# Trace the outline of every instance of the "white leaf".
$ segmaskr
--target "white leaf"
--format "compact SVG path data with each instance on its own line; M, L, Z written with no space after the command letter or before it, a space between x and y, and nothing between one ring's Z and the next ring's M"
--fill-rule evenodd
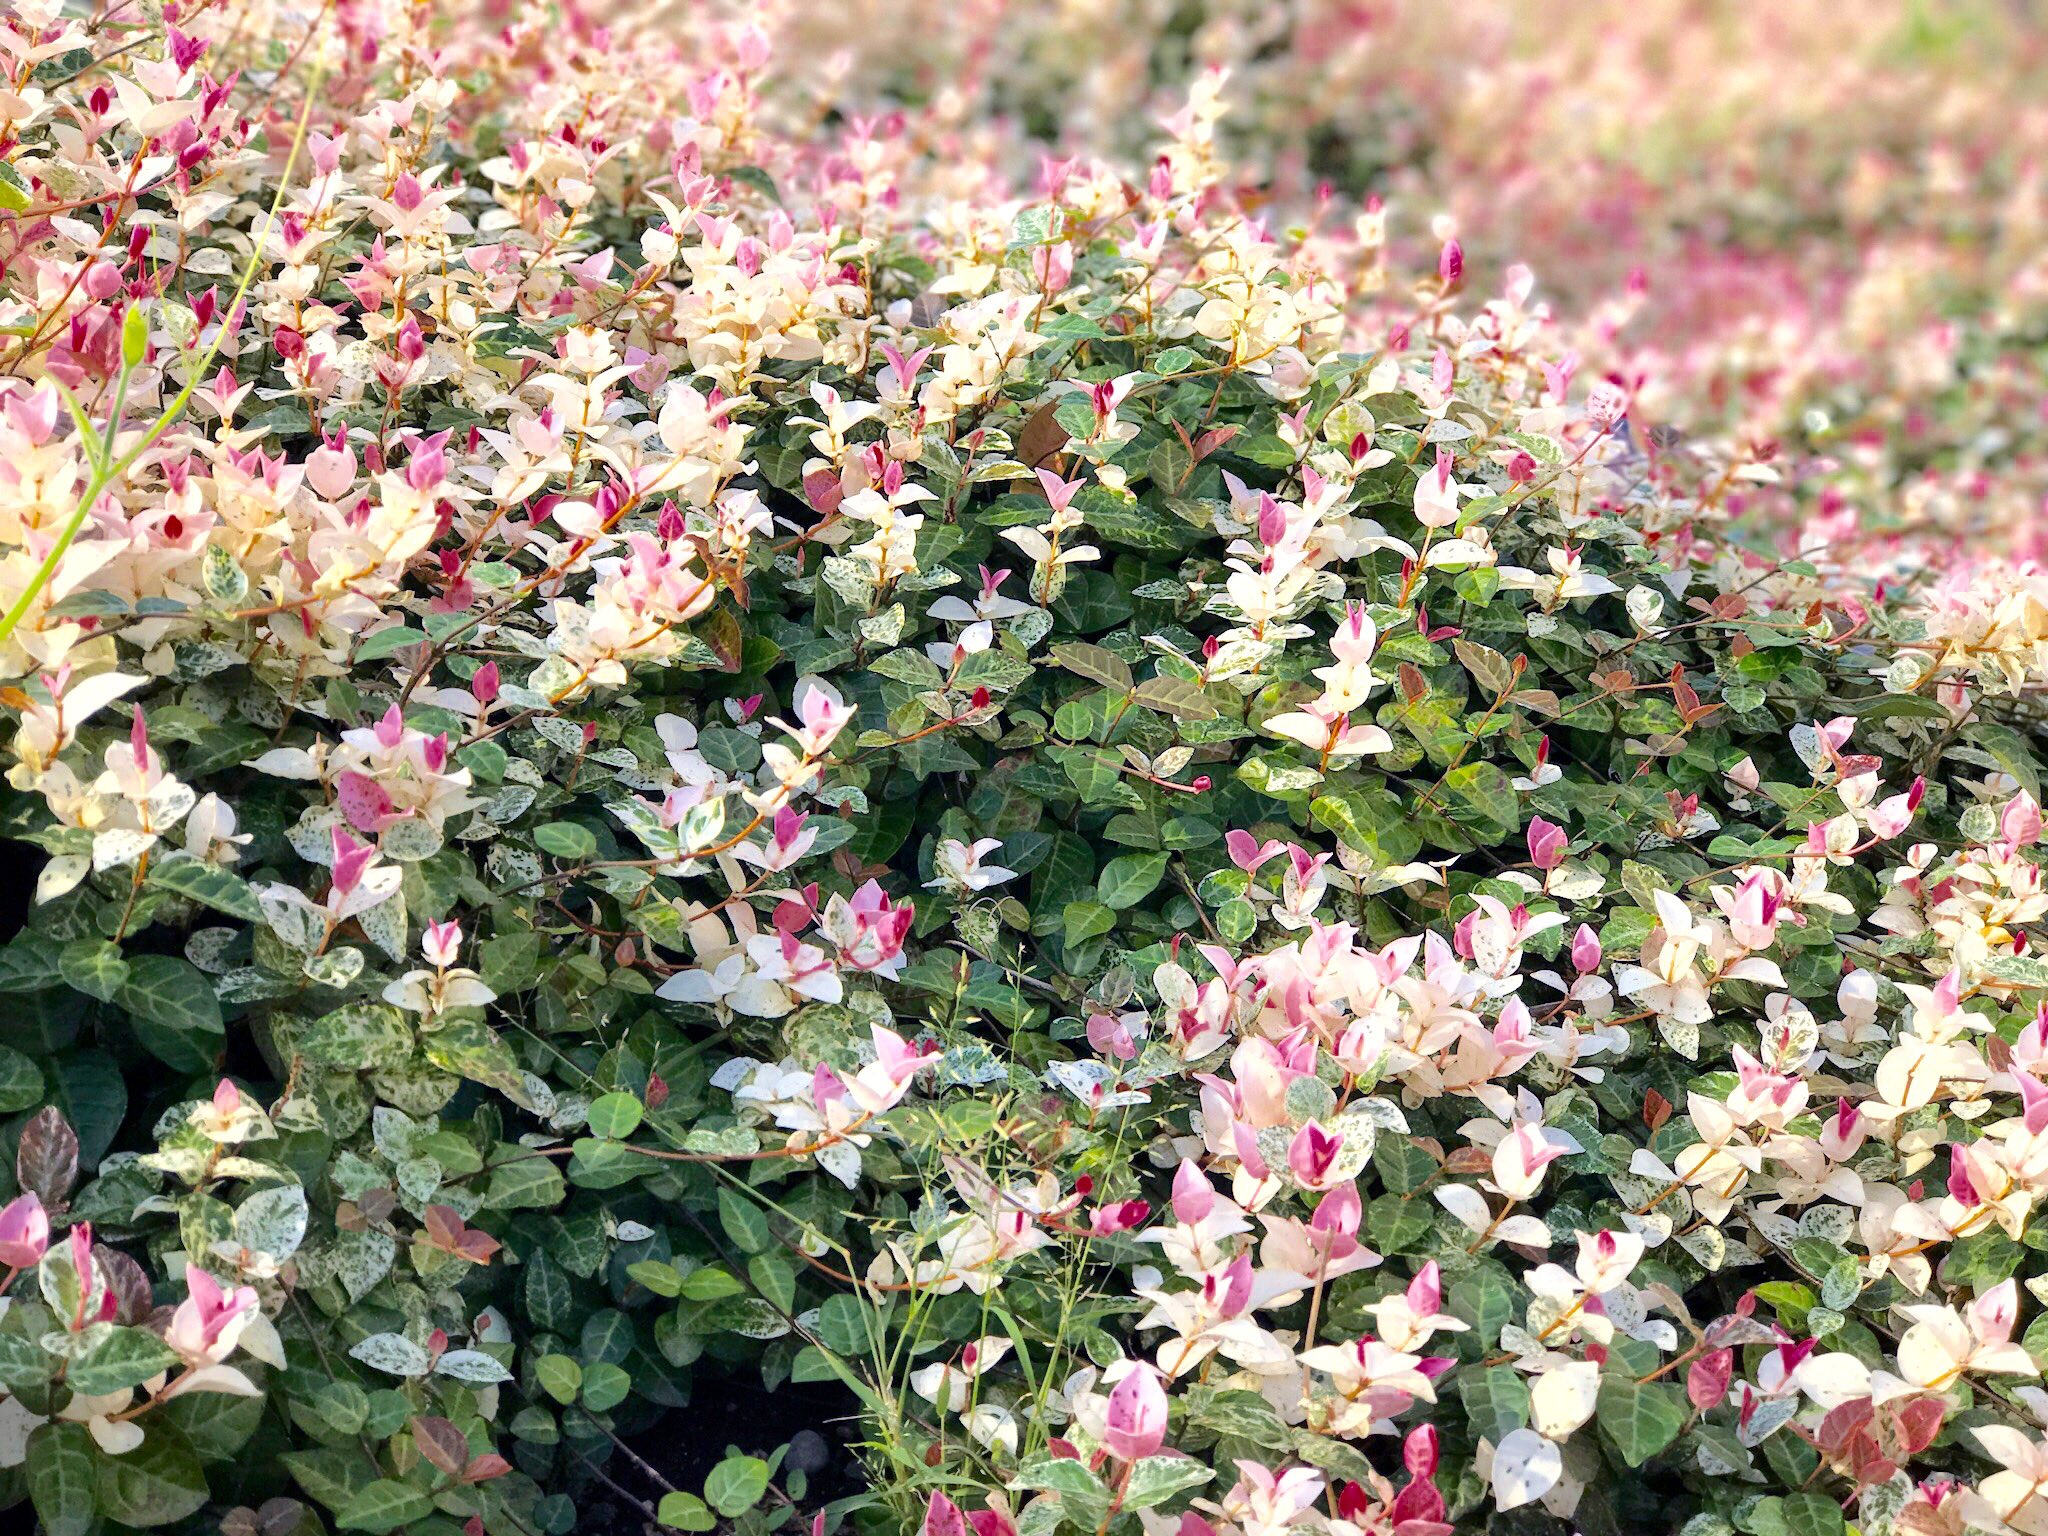
M490 1385L510 1379L510 1372L493 1357L479 1350L460 1349L450 1351L441 1356L435 1367L437 1372L473 1385Z
M111 1456L125 1455L140 1447L146 1434L140 1425L127 1421L116 1421L97 1414L88 1420L88 1427L94 1440L102 1451Z
M91 859L83 854L53 856L45 866L38 879L35 896L36 904L48 902L68 893L78 885L91 870Z
M858 1180L861 1167L860 1151L848 1141L839 1141L821 1148L813 1154L818 1165L848 1188L853 1188Z
M249 1196L235 1211L234 1224L236 1240L240 1247L281 1260L293 1256L303 1240L308 1226L308 1205L303 1187L291 1185L265 1189Z
M1485 1232L1492 1219L1490 1210L1483 1196L1469 1185L1448 1184L1440 1187L1435 1193L1438 1202L1468 1229L1474 1232Z
M1502 1221L1495 1230L1494 1235L1498 1241L1519 1246L1546 1248L1551 1242L1552 1236L1546 1224L1538 1218L1526 1215L1513 1215Z
M1763 1399L1738 1430L1738 1440L1746 1448L1755 1448L1797 1414L1802 1401L1796 1394L1782 1397Z
M192 1392L225 1394L249 1397L260 1397L263 1393L242 1371L232 1366L215 1364L196 1369L179 1378L176 1392L181 1393Z
M92 867L97 872L122 866L133 862L155 845L157 834L136 829L114 828L96 834L93 840Z
M1561 1441L1586 1422L1595 1410L1599 1384L1599 1366L1593 1361L1574 1361L1545 1373L1536 1380L1531 1392L1531 1419L1537 1431L1551 1440Z
M25 1461L28 1438L33 1430L47 1422L46 1418L29 1410L15 1396L0 1398L0 1469L18 1467Z
M365 1338L349 1351L352 1357L373 1368L389 1374L408 1378L426 1376L432 1364L427 1352L419 1345L397 1333L382 1333Z
M1563 1464L1559 1447L1530 1429L1515 1429L1503 1439L1494 1454L1491 1482L1497 1508L1504 1511L1524 1506L1539 1498L1556 1484L1562 1474Z

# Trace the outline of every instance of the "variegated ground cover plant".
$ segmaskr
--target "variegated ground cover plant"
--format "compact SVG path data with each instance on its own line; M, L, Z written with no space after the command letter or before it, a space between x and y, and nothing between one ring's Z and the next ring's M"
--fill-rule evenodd
M1014 188L889 118L793 116L759 28L519 10L461 26L414 5L66 10L37 0L6 18L0 509L9 832L39 855L28 924L1 952L0 1104L15 1155L0 1227L0 1494L65 1536L126 1527L567 1534L593 1489L669 1529L1218 1536L1681 1530L1692 1536L2048 1531L2039 1192L2048 1182L2048 971L2038 959L2043 575L2011 562L1928 582L1911 543L1863 538L1835 504L1859 467L1670 443L1633 427L1633 379L1586 376L1526 270L1474 294L1456 240L1396 285L1374 208L1338 236L1261 211L1216 150L1223 80L1198 78L1146 164L1068 157ZM861 1486L833 1492L703 1400L731 1374L832 1388L859 1429ZM1805 523L1756 527L1731 490L1766 483Z

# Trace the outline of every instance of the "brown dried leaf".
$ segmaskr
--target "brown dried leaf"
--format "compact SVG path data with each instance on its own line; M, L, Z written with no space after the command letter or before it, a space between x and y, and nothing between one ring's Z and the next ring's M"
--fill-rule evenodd
M1057 468L1052 462L1068 440L1068 433L1056 418L1057 402L1047 402L1031 417L1016 439L1016 456L1028 471L1042 467ZM1034 481L1020 484L1019 489L1044 494Z

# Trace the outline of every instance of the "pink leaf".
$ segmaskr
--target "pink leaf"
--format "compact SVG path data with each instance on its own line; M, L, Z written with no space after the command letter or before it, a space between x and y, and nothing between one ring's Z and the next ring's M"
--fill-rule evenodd
M373 834L380 831L395 809L389 793L376 781L358 772L346 771L340 775L337 786L338 802L348 822L359 831Z

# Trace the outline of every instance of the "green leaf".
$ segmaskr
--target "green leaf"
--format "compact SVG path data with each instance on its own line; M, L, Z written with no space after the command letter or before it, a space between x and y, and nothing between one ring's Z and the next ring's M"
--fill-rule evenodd
M1117 921L1115 913L1102 903L1093 901L1068 902L1062 910L1062 930L1064 941L1069 947L1079 945L1113 931Z
M1113 910L1123 910L1134 906L1159 885L1171 856L1162 852L1124 855L1113 859L1103 867L1097 881L1097 889L1102 904Z
M1665 1382L1642 1383L1627 1375L1610 1373L1602 1377L1597 1400L1596 1414L1599 1425L1629 1466L1637 1468L1671 1444L1680 1432L1687 1416L1687 1403L1681 1387Z
M1110 1493L1102 1480L1078 1459L1038 1455L1025 1459L1012 1483L1013 1488L1043 1490L1057 1494L1067 1525L1092 1530L1103 1524L1110 1509Z
M404 625L390 625L367 636L357 647L353 659L360 664L384 659L410 647L426 642L428 637L420 631Z
M584 1369L581 1395L584 1408L596 1413L606 1412L625 1400L632 1388L632 1376L622 1366L599 1360Z
M471 770L477 779L490 784L503 783L510 758L505 749L495 741L470 742L456 753L457 761Z
M1490 1349L1497 1343L1502 1328L1513 1316L1517 1293L1495 1269L1482 1268L1456 1282L1450 1289L1447 1305L1450 1312L1466 1322L1483 1346ZM1378 1145L1385 1145L1384 1137Z
M1983 749L2037 801L2042 797L2039 770L2027 737L2012 727L1992 722L1980 721L1965 732L1964 739Z
M224 1025L219 1001L205 975L185 959L161 955L139 955L127 962L127 973L113 1001L138 1020L157 1025L178 1034L223 1035Z
M545 824L534 830L535 843L543 850L562 859L580 862L594 857L597 847L595 836L588 828L576 823L559 821Z
M1130 1509L1151 1508L1190 1488L1197 1487L1212 1480L1214 1472L1199 1460L1186 1456L1150 1456L1139 1459L1132 1467L1125 1491L1124 1507Z
M208 1464L232 1456L250 1440L273 1404L266 1396L251 1397L219 1393L187 1392L175 1398L158 1411L185 1435L202 1462ZM264 1383L264 1368L244 1359L236 1364L260 1388Z
M695 1270L683 1278L679 1293L684 1299L701 1302L711 1301L744 1294L746 1285L722 1265L709 1265Z
M502 1152L503 1164L492 1169L483 1204L490 1209L548 1209L560 1204L566 1194L566 1183L563 1173L552 1159L534 1156L519 1157L517 1151Z
M1530 1392L1526 1381L1509 1366L1497 1366L1476 1370L1460 1370L1455 1376L1461 1401L1474 1434L1497 1443L1513 1430L1527 1425L1530 1408Z
M1514 675L1511 663L1500 652L1461 635L1453 640L1453 648L1458 658L1487 694L1497 696L1506 692L1512 684Z
M1257 929L1257 910L1244 898L1234 898L1223 903L1217 910L1216 923L1220 936L1232 943L1243 943L1249 940Z
M1336 833L1342 842L1369 855L1376 866L1384 867L1412 861L1421 851L1421 840L1397 796L1381 783L1371 783L1318 796L1310 805L1310 816L1320 825Z
M1132 548L1158 554L1181 554L1201 544L1202 531L1184 519L1145 501L1096 486L1084 487L1072 505L1082 513L1089 535ZM1077 407L1083 432L1093 429L1092 413L1084 402L1072 401Z
M663 1495L657 1510L657 1519L661 1525L687 1532L702 1532L714 1530L718 1521L703 1500L693 1494L678 1491Z
M65 982L74 989L104 1002L111 1002L127 978L128 967L118 946L106 939L80 938L66 945L59 958L60 972Z
M1046 244L1054 238L1060 211L1050 203L1041 203L1025 208L1016 215L1009 234L1008 247L1012 250Z
M302 1488L313 1498L331 1509L339 1509L376 1478L376 1464L363 1457L359 1446L351 1445L345 1450L338 1446L282 1454L279 1459Z
M1217 719L1219 711L1208 699L1200 685L1193 680L1171 675L1160 675L1145 681L1135 689L1134 700L1138 705L1185 720L1202 721Z
M0 1334L0 1386L17 1395L32 1393L50 1379L56 1359L42 1348L39 1342L11 1334Z
M176 858L152 865L146 885L166 890L213 909L252 922L261 918L260 906L248 883L237 875L193 858Z
M17 213L28 209L31 205L29 190L16 169L10 164L0 163L0 210Z
M196 780L241 764L265 750L271 740L267 734L249 727L228 723L211 729L182 755L180 771L188 779ZM196 859L176 859L175 864L198 864ZM229 879L239 882L239 878L230 874Z
M1781 1519L1787 1536L1842 1536L1846 1525L1842 1510L1833 1497L1819 1492L1805 1491L1784 1496L1781 1508Z
M825 1347L842 1356L858 1356L867 1353L872 1345L865 1312L859 1300L852 1296L842 1294L829 1297L820 1309L816 1335Z
M297 1036L298 1049L309 1059L324 1066L353 1071L397 1068L407 1065L413 1058L416 1037L407 1016L393 1005L361 1001L323 1015L311 1021Z
M787 1254L779 1249L773 1249L753 1256L748 1263L748 1274L758 1292L781 1312L793 1313L795 1309L796 1279L794 1264Z
M1493 763L1484 762L1463 764L1445 775L1441 800L1451 819L1494 842L1507 841L1519 830L1519 801L1506 772Z
M34 1107L42 1101L44 1081L42 1073L30 1057L8 1046L0 1046L0 1115L11 1114Z
M622 1140L632 1134L642 1121L644 1110L641 1100L632 1094L614 1091L601 1096L592 1102L589 1109L589 1128L594 1135L611 1140Z
M1416 1251L1436 1225L1437 1215L1430 1202L1389 1193L1373 1201L1368 1213L1368 1229L1376 1247L1395 1253Z
M957 670L952 685L957 690L969 690L982 685L999 692L1013 689L1030 680L1037 670L1030 660L993 649L969 655Z
M683 1277L673 1265L657 1260L642 1260L628 1265L626 1273L632 1281L653 1293L669 1300L681 1295Z
M751 1255L768 1249L773 1240L766 1213L756 1201L729 1187L721 1187L718 1198L720 1221L726 1233L740 1250Z
M766 1493L770 1472L766 1461L750 1456L729 1456L712 1469L706 1480L704 1496L707 1503L722 1516L733 1518L753 1508Z
M2025 1255L2024 1249L1995 1226L1962 1239L1953 1245L1941 1266L1940 1277L1945 1285L1968 1287L1980 1293L2012 1275Z
M223 545L216 543L207 546L202 562L202 580L208 596L221 604L231 606L241 603L250 590L248 577L230 551Z
M734 182L750 187L772 204L780 205L782 200L772 176L761 167L749 165L726 168L723 174Z
M837 1364L834 1356L816 1345L807 1345L798 1351L791 1364L791 1381L801 1384L836 1380L844 1367Z
M529 324L514 317L485 316L494 328L480 335L474 348L478 357L505 357L523 349L547 350L550 338L566 326L570 316L555 317ZM472 621L468 615L455 615L467 622Z
M1407 1195L1422 1187L1437 1170L1438 1164L1425 1149L1408 1139L1388 1136L1375 1139L1372 1161L1384 1187L1390 1194Z
M1028 1458L1021 1466L1013 1486L1054 1492L1064 1496L1107 1497L1107 1488L1099 1475L1089 1469L1086 1464L1073 1458L1042 1455Z
M1931 696L1913 694L1887 694L1841 704L1842 713L1859 718L1899 718L1933 720L1948 724L1952 718L1948 707Z
M575 1359L565 1354L551 1353L541 1357L534 1365L536 1378L543 1390L560 1402L566 1404L574 1401L582 1385L582 1368Z
M1269 1401L1260 1394L1240 1389L1217 1391L1200 1409L1190 1409L1190 1422L1236 1439L1247 1441L1267 1451L1287 1451L1292 1444L1288 1428Z
M1134 686L1134 679L1129 665L1114 652L1097 645L1072 641L1056 644L1050 650L1055 664L1123 694L1131 692Z
M2048 988L2048 965L2030 956L2011 955L1993 957L1985 968L1996 979L2034 988Z
M128 1092L117 1063L104 1052L93 1050L67 1053L51 1064L45 1076L49 1103L60 1111L78 1136L80 1166L95 1168L118 1134L128 1108Z
M336 1511L337 1529L385 1533L426 1518L433 1512L433 1503L424 1491L395 1479L381 1478L368 1484Z
M146 1423L143 1445L123 1454L99 1458L97 1502L102 1513L119 1524L148 1527L181 1520L197 1511L209 1496L202 1466L186 1438L166 1422Z
M60 967L61 944L51 935L31 930L16 936L13 941L0 949L0 987L10 992L30 992L62 985L63 979Z
M96 1525L96 1479L94 1443L85 1424L54 1422L38 1426L29 1436L24 1467L29 1495L38 1520L37 1529L47 1536L83 1536Z
M180 1357L153 1334L135 1327L115 1327L69 1364L65 1380L74 1391L89 1396L107 1395L135 1386L173 1367Z

